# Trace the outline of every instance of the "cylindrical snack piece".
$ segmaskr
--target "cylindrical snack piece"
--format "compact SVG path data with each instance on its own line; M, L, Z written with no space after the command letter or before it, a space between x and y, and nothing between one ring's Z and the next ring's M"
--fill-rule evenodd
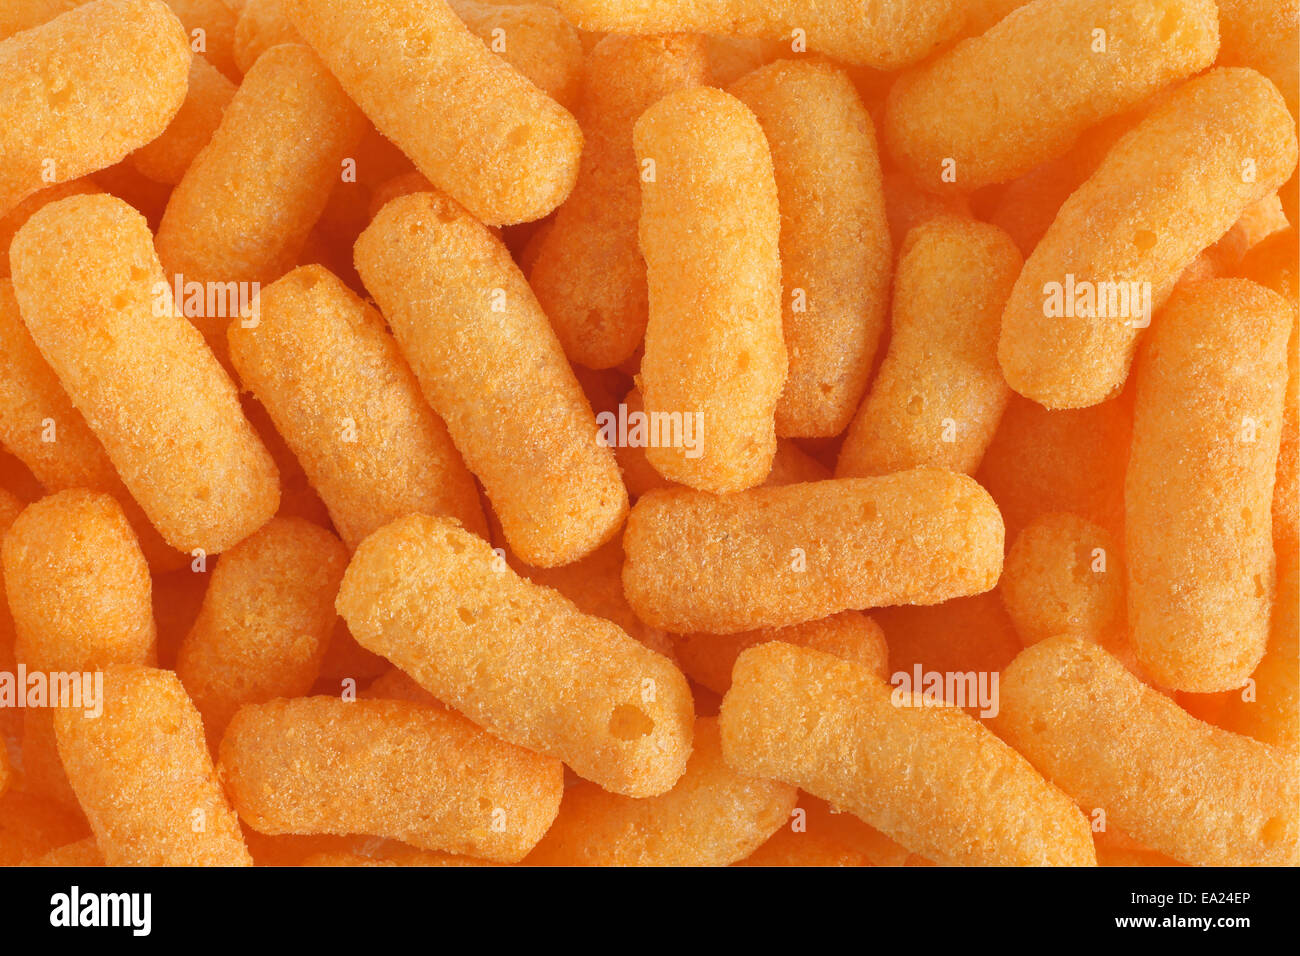
M1259 662L1266 646L1274 587L1274 555L1271 528L1272 496L1287 373L1286 349L1294 311L1280 296L1248 280L1222 279L1180 287L1160 315L1139 367L1132 443L1126 478L1126 544L1129 620L1135 652L1146 671L1162 686L1200 694L1240 687Z
M173 672L140 667L118 667L105 669L103 713L94 719L77 710L60 709L55 717L59 753L107 866L252 865L236 816L229 805L204 742L201 718Z
M163 132L184 100L191 57L190 45L178 19L161 0L98 0L0 43L0 216L5 214L27 196L52 184L70 181L113 165Z
M776 411L776 432L782 437L826 437L839 434L848 425L864 394L886 313L892 253L873 124L847 74L827 64L782 60L755 71L731 86L729 90L754 112L765 133L771 153L780 206L783 332L790 368Z
M1095 865L1092 836L1087 820L1071 800L1041 777L1026 760L960 709L942 704L923 704L920 695L902 695L867 670L816 650L773 641L744 651L737 660L732 686L723 701L719 719L724 757L737 772L787 781L850 812L930 860L949 865Z
M324 529L302 519L277 518L219 558L196 621L177 651L176 671L201 714L209 741L216 744L236 710L244 704L305 695L314 684L336 621L334 601L347 561L347 552L340 541Z
M344 701L334 697L309 697L244 706L236 713L220 745L219 766L235 807L252 828L266 834L362 834L394 838L423 849L444 850L504 862L517 862L533 847L554 819L563 793L563 769L560 762L506 743L439 705L397 700Z
M384 207L355 244L357 268L386 318L429 403L442 418L471 472L480 478L513 551L529 564L546 567L569 563L593 551L615 534L627 511L627 496L611 449L600 446L594 415L536 298L500 240L447 198L431 192L397 198Z
M1297 865L1300 791L1294 754L1199 722L1164 695L1140 682L1102 648L1080 638L1060 637L1040 642L1023 651L1002 673L1000 714L994 719L998 732L1087 811L1104 808L1108 820L1147 846L1186 863L1216 866Z
M802 37L809 49L851 64L890 71L922 59L959 33L965 22L967 2L958 0L825 0L649 0L549 0L581 30L628 34L684 32L767 39L788 43Z
M788 784L747 776L731 769L723 759L716 718L700 718L695 724L693 749L681 780L667 793L643 799L613 794L585 780L567 789L556 821L526 861L529 866L726 866L745 858L786 822L797 801L797 790Z
M277 474L273 462L240 409L237 392L195 328L176 311L144 217L112 196L77 196L45 207L26 223L15 238L11 255L14 287L25 323L70 398L102 443L125 485L169 544L181 550L201 549L214 554L244 539L274 515L279 499Z
M397 517L414 512L450 515L484 537L487 531L474 482L441 421L429 407L380 315L322 266L307 266L295 270L261 291L256 326L233 322L228 331L231 359L244 385L260 400L322 498L341 537L352 550L367 535Z
M235 95L236 86L202 56L194 55L191 64L186 97L171 123L159 137L135 151L131 156L131 162L139 172L151 179L168 184L179 184L195 158L211 139L221 122L224 112Z
M1110 0L1037 0L1007 16L986 32L903 74L890 89L883 133L892 156L917 181L937 191L950 182L965 192L1010 180L1067 151L1082 133L1106 117L1126 111L1167 85L1194 75L1213 63L1218 47L1218 11L1213 0L1131 0L1117 5Z
M642 190L632 139L633 126L642 113L670 91L703 83L707 72L703 38L695 36L635 37L614 35L601 39L587 58L585 83L577 114L585 139L582 162L572 195L556 212L554 223L541 240L528 278L571 361L597 370L616 366L632 356L644 337L648 308L645 265L637 242Z
M771 157L762 128L750 110L736 98L717 89L702 87L671 92L642 115L634 128L634 143L642 180L640 245L646 264L650 307L639 383L649 418L661 422L660 438L646 449L650 462L664 477L701 490L724 494L760 485L770 469L776 441L774 412L786 378L787 364L781 321L780 217ZM697 441L684 441L688 427L693 428Z
M837 477L867 477L925 465L973 474L995 432L1009 393L996 357L1002 312L1022 264L1020 253L1010 238L997 227L943 215L911 230L901 248L894 282L891 335L886 356L842 444L836 471Z
M575 119L475 37L443 0L283 0L296 29L322 57L348 93L383 134L405 152L432 184L447 192L483 222L498 226L544 218L570 194L578 171L583 136Z
M702 631L719 634L797 624L840 612L897 604L933 604L992 589L1002 568L1003 526L993 499L969 477L935 469L916 469L882 477L811 482L720 496L684 490L654 491L640 498L630 515L625 536L624 586L630 606L647 623L675 633Z
M364 118L313 52L303 45L281 45L259 58L242 82L206 147L199 153L170 197L155 242L169 282L187 289L190 283L238 288L236 284L271 283L293 267L308 234L324 210L331 186L341 179L343 158L358 145L364 129ZM209 309L206 295L200 314L193 316L187 293L185 312L206 335L216 339L219 352L230 320L240 318L238 309Z
M1169 295L1181 273L1200 252L1227 232L1245 209L1278 189L1296 166L1297 146L1294 124L1274 85L1252 69L1212 69L1171 93L1113 147L1094 174L1070 196L1026 262L1004 311L997 356L1010 387L1049 408L1075 408L1099 403L1117 392L1127 377L1138 334Z
M359 644L391 660L437 698L504 739L559 758L580 775L611 791L641 798L666 792L681 777L690 748L694 704L685 678L666 658L642 646L609 621L585 615L558 593L522 579L497 559L489 544L448 519L417 515L399 519L367 538L353 554L336 605Z

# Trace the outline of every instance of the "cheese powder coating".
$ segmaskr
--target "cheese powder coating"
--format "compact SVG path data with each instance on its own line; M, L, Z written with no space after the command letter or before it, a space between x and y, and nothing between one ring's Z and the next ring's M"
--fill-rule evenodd
M18 231L11 252L14 286L25 323L68 395L102 443L124 483L169 544L180 549L219 552L251 534L275 513L279 500L278 477L273 462L240 409L236 391L192 324L177 314L144 218L123 202L108 196L77 196L43 208Z
M554 590L529 583L500 562L488 544L447 519L416 515L395 521L369 537L353 555L336 604L358 642L402 668L432 694L502 738L561 759L577 773L614 792L638 798L668 791L683 773L692 738L692 700L686 680L667 659L635 641L613 623L584 614Z

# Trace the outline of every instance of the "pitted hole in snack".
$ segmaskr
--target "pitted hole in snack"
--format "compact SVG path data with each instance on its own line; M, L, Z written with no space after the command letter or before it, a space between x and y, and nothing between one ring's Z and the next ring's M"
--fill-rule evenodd
M631 741L648 735L654 730L654 720L640 708L631 704L623 704L615 707L611 715L608 727L611 734L619 740Z

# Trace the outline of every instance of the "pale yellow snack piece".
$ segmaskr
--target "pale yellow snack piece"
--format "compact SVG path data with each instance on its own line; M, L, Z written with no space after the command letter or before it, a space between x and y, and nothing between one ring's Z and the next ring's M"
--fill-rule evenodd
M890 90L883 134L893 159L920 183L936 191L951 182L966 192L1010 180L1067 151L1086 129L1107 117L1124 112L1168 84L1190 77L1212 64L1218 47L1218 12L1213 0L1132 0L1118 5L1108 0L1038 0L1011 13L978 38L967 41L900 76Z
M235 95L236 86L202 56L196 55L192 57L185 100L167 128L160 136L132 153L129 160L139 172L151 179L171 185L180 183L193 161L210 140L220 124L225 111Z
M679 416L683 429L689 419L700 440L692 450L683 440L647 447L648 461L666 478L707 492L735 492L760 484L770 470L776 442L774 412L784 384L788 365L781 324L780 216L772 162L764 133L753 113L733 95L703 86L670 93L643 114L634 128L634 143L642 180L640 246L646 262L649 314L639 383L649 416Z
M1248 280L1224 278L1179 288L1159 317L1138 369L1132 445L1126 479L1126 551L1129 622L1138 659L1158 685L1203 694L1240 687L1258 664L1266 646L1275 579L1271 510L1287 373L1286 348L1294 320L1292 308L1276 294Z
M992 225L942 215L910 231L900 251L893 292L891 334L885 358L843 442L836 467L837 477L867 477L925 465L973 474L992 439L1010 394L996 357L1002 311L1023 262L1011 238Z
M0 215L4 215L28 196L55 183L67 182L113 165L163 132L185 98L191 53L179 21L161 0L98 0L0 43Z
M717 693L724 694L730 688L732 671L737 657L747 648L774 640L798 646L811 647L858 664L883 679L888 678L888 649L884 634L872 618L854 611L845 611L820 620L790 626L727 634L694 633L675 636L674 643L682 670L691 679Z
M204 742L201 718L174 673L142 667L114 667L104 670L104 714L92 719L75 710L59 710L55 717L59 753L107 866L249 865L253 864Z
M216 284L270 284L292 268L309 233L325 208L331 186L341 179L343 160L354 152L364 131L364 118L314 53L303 45L281 45L259 58L236 92L209 142L194 160L170 197L155 242L169 282ZM226 328L240 317L237 309L209 310L207 301L197 315L189 306L187 293L186 314L211 341L218 354L224 349Z
M1014 390L1052 409L1093 405L1117 393L1127 377L1144 316L1140 305L1147 297L1155 310L1165 302L1180 274L1203 249L1222 236L1251 204L1277 190L1296 166L1296 131L1280 95L1271 83L1253 70L1216 68L1188 82L1167 97L1113 147L1094 174L1070 196L1024 266L1004 312L998 354L1007 381ZM1120 293L1137 287L1126 310ZM1076 291L1071 301L1065 302L1068 287Z
M787 820L796 803L797 790L789 785L736 773L723 759L716 718L701 718L696 721L693 749L684 774L671 791L641 800L610 793L589 782L580 782L566 790L557 820L524 863L537 866L726 866L747 857Z
M341 542L327 531L301 519L274 518L263 528L220 557L193 627L180 645L175 669L203 718L209 743L215 746L236 710L244 704L261 703L279 697L299 697L309 692L315 682L336 621L334 601L349 555Z
M684 490L654 491L642 497L631 512L625 536L624 588L631 608L647 623L674 633L701 631L720 634L803 623L841 612L897 604L933 604L992 589L1002 568L1003 525L991 497L969 477L935 469L916 469L882 477L811 482L720 496Z
M299 267L260 292L256 326L233 322L228 331L231 359L243 384L257 395L329 510L331 520L351 550L367 535L395 518L415 512L456 516L470 531L486 536L487 530L474 482L441 421L429 407L380 315L322 266Z
M357 268L386 318L430 405L442 418L467 467L481 480L513 550L529 564L548 568L578 560L614 536L627 513L627 496L611 449L599 445L595 417L544 314L505 246L452 201L434 192L399 197L383 208L355 244Z
M1045 640L1023 651L1002 674L1000 713L994 721L999 733L1076 800L1085 812L1104 808L1108 820L1150 848L1186 863L1217 866L1296 865L1300 783L1294 754L1202 723L1157 691L1141 683L1103 649L1084 639L1062 637Z
M531 221L547 215L567 197L576 181L583 138L575 118L476 38L443 0L282 0L296 29L327 63L347 92L383 134L399 146L434 185L445 191L486 224L499 225Z
M638 643L611 622L584 614L560 594L520 578L482 541L448 519L415 515L397 520L369 537L353 554L336 604L358 642L402 668L430 693L504 739L559 758L580 775L612 791L643 798L668 791L682 774L690 748L693 706L686 679L668 660Z
M120 200L107 196L78 196L45 207L21 227L11 251L14 287L25 324L73 403L104 446L123 482L167 543L179 549L219 552L248 536L273 515L279 502L277 470L240 409L237 393L195 328L176 311L144 218Z
M767 39L789 43L800 30L808 49L848 63L893 70L924 58L960 31L967 17L964 0L878 0L869 4L856 0L769 0L759 3L747 0L600 0L549 0L574 24L584 30L628 34L686 32Z
M961 710L945 705L922 705L917 697L899 701L889 685L861 667L816 650L771 641L741 653L719 716L723 755L738 772L784 780L849 811L930 860L948 865L1094 865L1095 856L1088 822L1068 798L1040 776L1026 760Z
M249 826L265 834L364 834L395 838L422 849L451 851L503 862L517 862L533 847L554 819L564 790L562 764L498 739L443 707L396 700L343 701L335 697L310 697L244 706L236 713L220 745L219 767L233 803Z
M776 432L783 437L829 437L845 430L864 394L887 311L892 252L873 123L846 73L825 63L782 60L753 72L728 88L755 113L769 144L779 199L783 330L789 361L788 375L776 411Z
M633 126L642 113L669 92L705 83L707 68L703 38L695 36L610 36L599 42L587 57L585 86L576 113L586 142L574 191L556 213L553 225L538 242L528 279L571 361L597 370L616 366L628 359L643 341L648 313L646 269L638 244L638 225L641 207L641 180L633 144Z
M1115 630L1124 626L1124 592L1122 554L1106 530L1075 515L1056 511L1037 518L1017 536L1007 555L998 588L1004 604L1025 646L1056 635L1078 636L1102 643L1114 636Z

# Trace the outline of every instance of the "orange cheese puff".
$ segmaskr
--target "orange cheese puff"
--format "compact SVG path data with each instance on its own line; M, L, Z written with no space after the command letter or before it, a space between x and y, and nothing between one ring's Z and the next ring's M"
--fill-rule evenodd
M66 844L24 861L22 865L41 867L101 867L105 865L102 855L99 851L93 837L87 837L81 840Z
M220 557L197 619L180 647L175 669L202 716L209 742L215 746L238 707L250 703L261 703L276 697L296 697L308 693L315 681L336 620L333 602L347 562L347 552L340 541L327 531L300 519L274 518L259 531Z
M750 37L789 42L795 30L804 31L808 49L848 63L892 70L924 58L960 30L965 20L965 3L960 0L889 0L867 4L849 0L773 0L757 5L748 0L646 0L630 4L620 0L548 0L580 29L625 34L669 33L673 32L718 34L733 37Z
M150 572L121 507L110 496L80 489L57 493L25 508L4 536L2 554L8 602L16 628L18 659L34 671L94 671L110 664L149 663L154 660L156 631L152 612Z
M176 311L144 219L115 197L83 195L52 204L34 215L15 237L12 255L15 289L25 324L71 399L104 446L124 483L169 544L182 550L201 549L214 554L242 540L267 521L278 505L277 477L273 463L240 410L237 393L196 330Z
M1038 0L1007 16L978 38L965 42L900 77L890 91L883 134L895 161L921 184L937 191L952 182L965 191L1017 178L1042 163L1066 152L1084 130L1106 117L1123 112L1169 84L1193 75L1213 63L1218 45L1217 8L1212 0L1134 0L1118 6L1106 0Z
M82 839L87 833L86 821L67 808L53 804L43 798L18 790L12 790L0 799L0 867L14 866L72 842Z
M293 25L284 9L283 0L248 0L238 15L233 44L233 56L240 73L248 73L259 56L274 46L287 43L301 44L306 43Z
M1106 867L1158 867L1183 866L1179 862L1146 847L1119 831L1113 829L1094 832L1094 844L1097 855L1098 865Z
M1248 207L1228 231L1216 242L1200 254L1209 258L1218 274L1224 275L1233 273L1249 251L1269 236L1288 228L1289 224L1283 211L1279 196L1275 192Z
M1300 64L1296 55L1297 46L1300 42L1300 4L1295 0L1218 0L1221 41L1218 62L1228 66L1247 66L1259 71L1270 79L1282 93L1293 116L1300 115Z
M633 610L647 623L674 633L701 631L719 634L802 623L847 610L898 604L932 604L992 589L1002 568L1003 527L993 500L969 477L933 469L917 469L876 478L835 480L759 489L722 497L684 490L655 491L641 498L631 512L625 536L624 588Z
M276 428L264 406L249 393L241 396L241 408L271 456L280 475L281 499L277 515L284 517L299 517L321 526L329 526L331 522L327 508L309 481L300 463Z
M576 114L586 143L573 194L556 212L554 224L539 242L529 279L570 360L597 370L619 365L634 353L644 337L647 319L646 269L638 244L642 173L633 150L633 126L642 113L669 92L703 84L707 70L703 38L695 36L610 36L598 43L586 61L586 81Z
M102 191L121 199L145 216L152 232L161 221L173 187L148 178L138 171L129 159L93 174L90 178Z
M998 358L1011 388L1051 409L1093 405L1116 393L1126 378L1140 327L1168 296L1179 275L1201 250L1224 234L1249 205L1277 190L1296 165L1296 133L1277 89L1259 74L1247 69L1215 69L1181 86L1117 143L1094 174L1065 202L1049 230L1027 261L1004 312Z
M745 75L772 61L790 53L791 46L787 43L750 37L743 37L710 35L706 37L708 68L711 84L724 89Z
M202 56L192 57L186 98L167 129L156 139L135 151L129 159L137 170L149 178L168 184L180 183L185 173L219 126L225 110L235 95L236 86Z
M179 19L189 37L193 50L202 55L220 71L231 79L238 78L241 72L236 64L233 53L237 16L223 0L164 0Z
M739 866L770 867L854 867L871 866L870 861L863 855L828 838L808 832L795 832L788 826L782 826L765 843L743 860L732 865Z
M998 588L1006 608L1025 646L1055 635L1066 634L1103 642L1117 626L1122 626L1123 574L1119 552L1107 530L1070 513L1047 513L1028 525L1016 538L1007 555Z
M184 282L270 283L289 270L326 203L331 185L339 179L343 159L355 148L364 130L362 117L314 54L303 45L285 45L260 58L245 78L207 146L192 163L170 198L157 235L157 248L168 277L182 276ZM208 315L205 308L195 323L210 336L223 335L231 315ZM249 149L250 142L262 144L258 150Z
M290 18L383 135L398 145L433 184L448 193L480 220L493 226L541 219L559 205L574 187L582 144L582 134L573 116L476 38L443 0L282 0Z
M333 523L350 549L373 531L397 517L416 511L457 517L472 531L487 536L475 484L440 420L428 406L379 314L323 267L299 268L260 292L259 321L253 328L234 321L228 331L231 357L243 383L261 400L328 508Z
M879 475L926 465L973 473L993 436L1009 395L996 355L1002 310L1023 262L1011 238L995 227L973 221L941 216L910 231L900 253L894 284L891 333L887 353L868 395L855 416L840 451L836 472L841 478Z
M595 418L534 295L503 244L450 200L432 192L398 198L384 207L356 242L355 257L360 273L388 321L430 404L443 420L471 472L481 480L514 551L529 564L550 567L575 561L613 537L627 512L627 496L611 450L599 445Z
M32 194L16 206L7 214L0 217L0 277L8 277L10 273L9 250L14 235L21 226L36 211L49 203L75 195L98 193L102 190L89 178L84 178L51 186Z
M1297 573L1297 560L1293 551L1289 557L1279 560L1277 595L1273 610L1268 647L1260 664L1251 675L1253 693L1248 696L1244 690L1234 692L1222 716L1223 724L1227 729L1294 751L1300 746L1300 627L1300 577Z
M399 197L416 193L432 191L432 186L420 172L411 171L385 181L376 188L372 194L369 203L367 225L387 203Z
M470 31L522 75L568 110L574 108L582 83L584 59L582 44L577 31L559 12L540 3L499 4L469 0L448 0L450 7Z
M970 218L972 214L968 199L959 193L945 192L941 195L920 189L911 179L902 173L892 171L884 174L883 181L886 215L891 236L892 248L899 249L912 229L933 218L943 215Z
M966 4L965 25L958 35L962 37L979 36L999 22L1014 10L1026 5L1031 0L967 0Z
M771 780L759 779L736 772L724 761L716 718L699 718L695 724L694 745L683 776L670 791L643 800L610 793L589 782L580 782L566 791L557 820L524 863L539 866L725 866L746 858L787 821L798 797L794 787Z
M987 219L1010 235L1025 256L1030 255L1051 224L1065 200L1094 173L1112 146L1140 120L1148 110L1139 108L1105 119L1086 130L1067 152L1040 165L1003 187Z
M1139 367L1131 454L1126 479L1126 534L1129 622L1138 659L1159 685L1203 694L1240 687L1259 662L1267 641L1274 572L1270 514L1287 371L1285 350L1294 320L1293 311L1279 296L1248 280L1210 280L1179 289L1163 311Z
M27 30L53 19L57 16L86 2L86 0L10 0L0 12L0 41L23 30Z
M104 674L104 712L97 718L87 718L78 710L57 710L55 717L59 753L107 865L252 865L234 813L229 806L204 743L200 717L174 673L142 667L111 667Z
M774 413L788 370L781 323L780 217L772 161L764 133L752 112L741 101L719 90L704 87L671 92L643 114L634 128L634 147L643 176L639 243L646 262L649 308L640 383L648 415L667 424L680 417L683 431L646 449L651 464L665 477L704 491L734 492L760 484L769 471L776 444ZM683 441L687 424L694 425L696 441Z
M910 855L907 850L881 832L850 813L841 811L808 793L800 793L799 806L807 812L805 819L808 832L821 835L863 857L873 866L903 866Z
M489 544L444 518L414 515L396 521L370 536L354 553L335 604L359 643L407 671L423 688L501 738L561 759L577 773L612 791L643 798L668 791L681 775L690 747L692 703L686 679L667 659L636 642L613 623L584 614L560 594L522 579L497 559Z
M1295 864L1297 856L1297 813L1300 797L1294 754L1199 722L1162 694L1140 682L1103 649L1088 641L1063 636L1040 642L1023 651L1002 675L1000 714L994 719L998 732L1085 809L1103 808L1109 821L1150 848L1186 863L1221 866Z
M772 641L741 653L719 716L723 753L728 763L738 772L790 782L849 811L930 860L948 865L1093 865L1095 860L1089 823L1069 799L1041 777L1026 760L958 708L923 704L911 696L897 703L898 693L864 668L812 649Z
M334 697L310 697L248 705L238 710L221 743L218 765L238 813L255 829L270 835L292 833L365 834L395 838L423 849L446 850L503 862L519 861L535 844L556 816L563 790L562 768L559 762L498 740L458 715L437 707L396 700L343 701Z
M672 640L664 633L643 623L628 605L623 591L621 574L624 561L620 540L613 539L579 561L558 568L538 569L525 565L512 555L507 554L515 571L534 583L555 590L572 602L585 614L611 621L637 641L671 659L675 659Z
M112 165L162 133L184 100L191 53L179 21L160 0L98 0L0 43L0 216L7 213L28 196L53 183L64 183Z
M784 340L789 354L789 374L775 412L777 434L790 437L828 437L844 431L864 394L885 317L892 259L880 167L872 122L847 75L829 64L783 60L761 69L733 84L729 90L754 112L763 129L771 152L781 214L780 248Z
M1013 539L1031 520L1048 511L1069 511L1118 533L1122 524L1124 475L1131 427L1131 407L1125 396L1085 409L1052 411L1013 393L975 477L993 496L1005 521L1008 538Z
M775 640L799 646L814 648L860 665L883 679L888 677L888 652L883 632L871 618L854 611L845 611L821 620L785 627L763 629L726 635L717 635L700 633L676 636L675 644L682 669L691 679L720 694L725 694L730 685L735 660L742 651L755 645Z

